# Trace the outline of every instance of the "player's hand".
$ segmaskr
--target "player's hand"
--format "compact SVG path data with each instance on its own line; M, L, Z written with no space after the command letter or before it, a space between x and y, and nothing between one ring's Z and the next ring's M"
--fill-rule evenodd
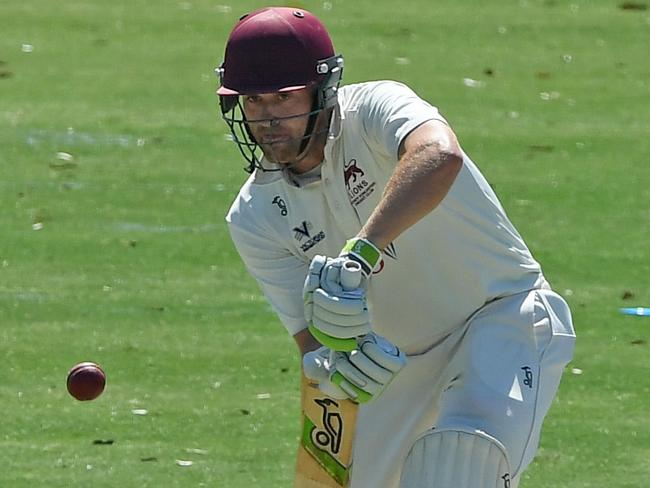
M331 381L332 369L332 364L333 354L329 348L324 346L314 351L307 352L303 357L303 371L306 377L322 391L323 393L332 398L340 400L350 398L344 391Z
M309 329L313 336L322 344L333 350L344 351L350 351L358 347L355 338L366 334L371 331L370 317L366 302L365 291L361 287L351 290L345 290L341 282L341 270L348 260L344 257L336 258L329 258L325 256L316 256L311 262L303 290L304 308L305 317L309 324Z
M338 351L351 351L357 346L353 338L363 336L371 330L365 295L365 288L373 270L379 266L381 259L381 252L374 244L364 239L354 238L347 241L338 258L329 258L325 256L317 256L312 260L303 290L305 316L312 334L320 343ZM355 289L351 290L346 287L341 272L351 261L361 268L362 279Z
M358 349L348 353L340 352L331 352L328 348L324 347L303 356L303 366L306 376L318 384L319 389L329 396L337 399L348 398L358 403L365 403L380 395L386 387L406 364L406 356L394 345L383 337L371 333L358 341Z

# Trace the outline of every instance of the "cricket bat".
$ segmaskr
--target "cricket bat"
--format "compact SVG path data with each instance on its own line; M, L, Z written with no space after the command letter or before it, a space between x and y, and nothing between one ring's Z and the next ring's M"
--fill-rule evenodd
M343 488L349 485L352 466L352 453L358 405L350 400L337 400L324 395L316 385L310 384L303 373L301 383L301 408L302 426L300 442L297 457L296 473L294 488ZM361 266L354 261L347 261L341 269L341 284L345 290L357 289L361 281Z

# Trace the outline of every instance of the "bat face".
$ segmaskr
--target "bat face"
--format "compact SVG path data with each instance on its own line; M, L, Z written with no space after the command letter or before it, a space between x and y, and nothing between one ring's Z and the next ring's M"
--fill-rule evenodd
M303 422L296 477L295 488L338 487L346 487L350 477L352 461L352 448L357 409L355 404L347 400L335 400L326 396L315 387L303 380L302 398Z
M315 410L311 404L309 415L306 411L303 421L302 443L305 448L340 485L344 486L347 481L347 467L340 461L342 438L345 427L340 410L340 404L333 400L326 398L314 398L313 402L320 407L321 411L314 416Z

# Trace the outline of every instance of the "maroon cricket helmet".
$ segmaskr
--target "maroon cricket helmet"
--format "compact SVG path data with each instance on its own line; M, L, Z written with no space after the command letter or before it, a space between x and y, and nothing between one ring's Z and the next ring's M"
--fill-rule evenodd
M265 170L278 170L266 168L261 164L261 149L251 132L240 101L240 96L291 91L311 87L314 91L312 110L304 115L309 117L307 128L301 139L300 151L293 162L294 164L306 156L312 141L326 133L329 122L323 128L317 129L317 119L329 113L337 103L337 94L343 71L343 56L335 54L331 39L323 24L313 14L301 9L278 7L271 7L255 11L242 17L231 32L225 50L225 60L216 71L220 79L220 86L217 91L222 117L229 126L234 141L249 164L246 170L251 173L256 167Z
M258 10L243 16L233 29L227 42L224 61L222 65L222 83L217 92L221 96L269 93L296 90L318 84L327 72L319 73L318 63L335 55L333 44L326 29L319 19L308 11L285 7L272 7Z

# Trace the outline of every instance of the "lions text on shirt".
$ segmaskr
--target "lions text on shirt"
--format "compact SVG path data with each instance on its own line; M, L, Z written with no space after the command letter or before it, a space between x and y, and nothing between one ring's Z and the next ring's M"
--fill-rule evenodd
M226 218L233 241L245 264L289 332L295 334L307 326L303 313L302 288L310 261L316 255L337 256L347 239L356 235L379 201L383 190L396 165L399 143L414 129L428 120L445 121L436 108L421 99L409 88L397 82L381 81L343 86L339 92L339 105L334 114L319 178L311 178L299 187L280 172L255 171L242 187ZM383 268L372 277L368 291L368 299L374 330L411 354L423 350L463 322L486 303L501 297L540 287L544 282L540 267L511 223L493 191L474 163L465 154L462 168L449 192L437 208L401 235L384 250Z

